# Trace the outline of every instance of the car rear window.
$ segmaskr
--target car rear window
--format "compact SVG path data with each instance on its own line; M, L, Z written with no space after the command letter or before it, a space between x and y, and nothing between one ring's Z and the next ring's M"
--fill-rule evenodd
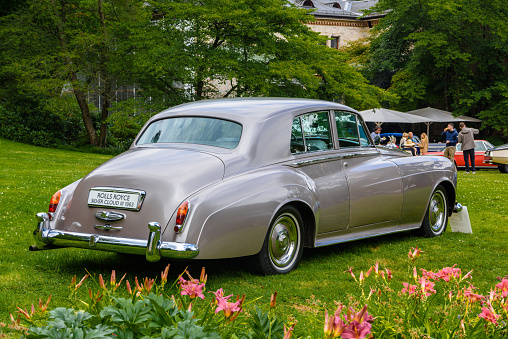
M242 132L242 126L235 122L216 118L200 117L173 117L154 121L148 126L138 140L137 145L160 143L180 143L206 145L229 149L233 149L238 146Z

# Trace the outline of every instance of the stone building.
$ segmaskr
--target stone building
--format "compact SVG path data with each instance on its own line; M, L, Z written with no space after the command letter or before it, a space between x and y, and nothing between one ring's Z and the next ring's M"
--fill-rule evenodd
M308 24L312 30L328 37L327 45L332 48L338 48L349 41L356 40L367 37L371 28L375 26L384 15L375 13L364 15L362 11L368 9L376 4L378 0L340 1L342 0L289 0L295 5L302 8L312 10L310 14L315 17L315 21Z

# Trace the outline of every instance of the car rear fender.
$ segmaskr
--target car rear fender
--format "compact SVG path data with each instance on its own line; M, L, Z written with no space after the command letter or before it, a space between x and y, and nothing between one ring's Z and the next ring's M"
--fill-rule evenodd
M201 249L197 259L218 258L223 258L254 255L260 251L267 231L271 221L278 210L286 204L293 203L297 206L305 206L312 211L315 221L318 217L319 205L316 195L306 176L296 170L278 165L276 170L267 168L250 172L230 178L208 188L189 198L191 210L183 232L175 238L175 241L195 244ZM171 230L168 226L163 237L170 237ZM170 226L174 221L174 217L170 220Z

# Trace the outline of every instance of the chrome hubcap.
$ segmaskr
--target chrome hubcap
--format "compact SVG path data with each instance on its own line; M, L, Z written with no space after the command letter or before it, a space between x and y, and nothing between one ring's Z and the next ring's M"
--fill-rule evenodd
M440 191L436 191L431 200L429 208L429 217L430 225L432 230L437 233L445 226L444 224L446 220L446 204L444 194Z
M284 267L291 263L295 256L298 250L299 229L298 224L294 217L290 214L282 214L276 221L269 236L269 251L270 258L273 264L279 267Z

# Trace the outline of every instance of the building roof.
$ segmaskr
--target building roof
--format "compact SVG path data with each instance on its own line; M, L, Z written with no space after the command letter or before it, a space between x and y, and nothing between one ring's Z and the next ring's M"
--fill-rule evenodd
M299 7L315 10L311 13L316 17L328 17L350 19L356 19L363 15L362 11L367 10L377 4L378 0L342 1L344 0L289 0L290 2ZM362 18L364 20L372 17L379 16L379 14L373 13Z

